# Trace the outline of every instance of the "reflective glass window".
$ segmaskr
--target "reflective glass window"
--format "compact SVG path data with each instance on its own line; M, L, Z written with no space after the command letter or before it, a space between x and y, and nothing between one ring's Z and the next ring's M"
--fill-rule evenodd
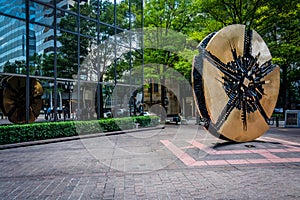
M58 77L68 78L72 78L73 74L77 74L78 64L78 38L77 34L75 34L68 32L60 31L59 35L57 37L58 44L57 57L57 61Z
M23 0L2 0L0 6L0 13L4 13L11 16L18 18L20 18L25 20L26 15L25 4ZM32 7L32 5L34 4L30 3L30 7Z
M4 16L0 16L0 72L17 73L25 73L26 71L26 29L25 22L12 18ZM29 42L31 50L33 50L34 42L34 37L30 37L30 41Z
M37 23L45 25L52 26L54 25L54 9L48 6L42 5L44 4L33 3L31 8L30 15L30 22L33 23Z
M59 30L71 31L75 33L77 33L77 16L63 11L58 10L57 13L57 26Z
M30 45L31 50L30 51L29 57L30 73L34 75L53 77L54 67L54 51L55 53L54 44L54 30L48 27L35 24L30 24L31 29L29 38L32 40L32 45Z
M81 17L80 20L80 34L92 37L96 37L97 33L97 22L91 20L87 20L86 18Z

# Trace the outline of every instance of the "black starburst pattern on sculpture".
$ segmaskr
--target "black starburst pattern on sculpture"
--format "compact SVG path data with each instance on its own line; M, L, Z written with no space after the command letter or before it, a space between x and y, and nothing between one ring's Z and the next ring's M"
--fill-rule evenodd
M243 125L244 130L247 130L247 113L251 113L258 110L266 121L268 117L263 108L260 101L265 94L264 91L263 85L267 83L264 79L265 76L273 71L276 65L272 65L270 60L261 65L258 63L259 54L254 57L251 54L251 47L252 31L246 31L244 39L244 49L243 56L238 56L235 48L231 44L231 49L233 60L226 64L210 52L206 51L205 54L205 58L218 69L224 74L219 81L223 84L224 89L229 98L228 102L222 111L215 125L218 130L226 120L230 114L235 108L241 111L241 118Z

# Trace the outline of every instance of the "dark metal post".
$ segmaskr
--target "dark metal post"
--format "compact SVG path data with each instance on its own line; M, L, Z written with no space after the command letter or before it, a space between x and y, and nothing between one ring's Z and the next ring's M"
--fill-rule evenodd
M29 11L30 9L29 0L26 0L26 35L26 106L25 104L26 110L26 123L29 123L29 115L30 97L30 86L29 69L29 43L30 45L29 40L30 36L28 35L30 34L29 29L30 14Z
M116 7L116 2L117 4L116 0L114 0L114 84L115 88L113 89L116 89L117 81L117 57L116 59L117 55L117 49L116 44L117 46L116 42L117 40L116 36L117 34L117 30L116 28L117 24ZM113 109L111 110L113 114L113 116L117 116L116 115L115 111L116 112L115 108L111 108ZM117 99L114 99L114 101L117 101Z
M97 78L97 89L96 96L97 94L96 101L96 105L97 109L96 111L97 115L97 119L100 119L101 117L101 109L102 111L100 96L100 90L102 90L100 80L101 75L100 68L100 57L99 53L100 37L100 22L99 24L100 16L100 1L97 1L97 57L96 61L97 69L98 70L97 73L98 77Z
M100 3L98 0L97 5L97 60L96 58L97 72L97 90L96 94L97 94L96 100L97 111L96 109L97 115L97 119L103 118L104 117L103 104L103 95L102 91L103 85L102 87L103 78L103 74L104 66L101 66L99 53L100 49L99 46L101 42L100 35L100 21L99 23L100 17ZM105 64L104 62L103 65Z
M140 21L142 22L141 25L141 41L142 57L142 82L144 85L144 30L143 32L144 24L144 14L143 10L144 6L144 1L141 1L141 14L142 12L141 16L142 20ZM143 114L144 110L144 86L143 84L142 91L142 109L141 111ZM151 107L152 105L152 100L151 102ZM152 96L152 92L151 90L151 94ZM151 86L152 88L152 85Z
M53 1L54 5L54 106L53 110L54 114L54 121L57 121L57 23L56 6L56 0Z
M117 53L117 49L116 44L117 46L116 42L117 40L116 36L117 34L117 30L116 28L117 24L116 5L117 4L116 0L114 0L114 82L116 87L117 81L117 59L116 57Z
M81 99L80 82L80 0L77 0L77 18L76 16L77 24L77 111L76 113L78 118L76 119L80 119L81 117L81 107L80 103Z
M101 74L100 78L99 93L100 99L99 97L100 112L100 118L104 118L103 103L103 90L102 92L103 87L102 82L103 84L103 77Z
M150 81L150 89L149 87L150 93L150 108L152 106L153 102L153 87L154 89L153 85L154 83L153 82L153 78L151 78Z
M131 12L131 0L129 0L129 28L128 26L129 30L129 60L130 76L130 84L129 88L130 86L130 90L129 92L131 97L132 95L132 36L131 31L132 27ZM134 101L134 117L136 114L136 101ZM132 115L131 110L131 105L130 108L130 116ZM135 96L134 98L136 98Z
M166 99L166 95L165 80L165 75L163 75L160 81L161 83L161 104L164 109L165 109L165 110L167 114L167 109L165 99ZM166 65L163 65L163 74L165 73L166 69ZM163 121L165 120L165 116L163 114L161 117L162 122Z
M71 88L69 88L69 102L68 113L68 117L71 118ZM70 87L71 87L71 86L70 85Z
M65 89L68 90L68 103L69 101L68 109L68 113L67 113L70 119L71 117L72 110L71 101L71 94L73 90L73 82L67 82L69 81L65 82Z

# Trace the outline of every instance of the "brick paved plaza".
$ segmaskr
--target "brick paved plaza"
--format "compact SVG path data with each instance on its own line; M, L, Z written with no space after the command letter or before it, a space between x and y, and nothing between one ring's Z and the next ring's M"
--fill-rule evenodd
M203 128L190 124L188 125L168 125L163 129L156 129L145 131L130 132L123 134L75 140L5 149L0 150L1 173L0 178L0 195L2 199L172 199L300 199L300 129L272 128L265 134L253 142L241 143L234 143L221 140L210 136Z

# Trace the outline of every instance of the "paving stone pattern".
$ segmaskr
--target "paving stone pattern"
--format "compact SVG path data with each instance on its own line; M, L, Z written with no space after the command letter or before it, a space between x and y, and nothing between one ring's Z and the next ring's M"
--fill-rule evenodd
M300 162L296 160L290 160L290 162L277 162L239 163L221 162L216 165L217 161L260 159L270 160L272 155L283 159L292 158L300 158L300 151L294 151L288 152L287 149L296 149L300 147L300 129L282 129L273 128L266 134L258 140L250 143L229 143L209 136L202 130L192 125L184 126L167 126L164 130L158 131L138 132L112 136L62 142L0 150L0 199L7 199L142 199L253 199L300 199ZM180 150L179 155L160 141L168 141ZM187 156L194 160L194 164L183 163ZM259 150L264 150L271 154L254 153ZM202 160L206 165L194 165ZM197 147L195 142L202 143L201 148ZM250 153L240 153L245 150L254 151ZM275 148L279 152L272 152ZM219 155L215 152L224 152ZM159 166L159 161L164 164Z

